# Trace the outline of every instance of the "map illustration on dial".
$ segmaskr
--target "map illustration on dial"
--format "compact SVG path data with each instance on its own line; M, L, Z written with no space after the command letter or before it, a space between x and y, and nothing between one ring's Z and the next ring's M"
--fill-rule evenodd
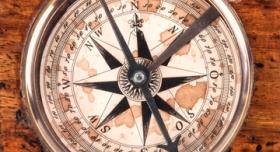
M251 59L246 38L235 15L231 11L225 2L214 0L100 0L88 0L64 1L52 0L45 9L35 25L27 46L26 57L23 62L23 86L27 86L23 91L30 114L46 148L52 151L89 152L101 151L112 152L149 152L224 151L236 134L246 114L251 96L252 80ZM50 15L52 11L56 15ZM59 11L55 10L54 5Z

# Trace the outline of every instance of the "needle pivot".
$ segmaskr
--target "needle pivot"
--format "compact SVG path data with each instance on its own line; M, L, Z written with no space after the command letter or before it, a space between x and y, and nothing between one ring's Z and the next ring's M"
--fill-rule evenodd
M162 74L159 68L151 72L147 71L147 67L150 63L151 65L151 61L144 58L135 58L137 65L135 69L131 69L128 67L130 66L125 63L120 69L118 76L118 83L119 87L123 94L131 100L133 101L137 101L141 102L146 100L145 99L142 90L141 92L141 87L144 86L148 85L151 92L154 97L157 94L161 87L162 83Z
M135 71L132 76L131 80L136 86L140 86L144 85L147 81L148 79L146 73L144 71L138 70L139 71Z

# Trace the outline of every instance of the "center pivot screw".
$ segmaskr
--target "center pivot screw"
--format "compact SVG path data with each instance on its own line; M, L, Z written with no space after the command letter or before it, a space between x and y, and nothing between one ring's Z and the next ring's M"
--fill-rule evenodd
M145 72L141 71L136 71L132 76L131 80L134 84L138 86L143 85L145 84L147 80L147 76L146 76Z

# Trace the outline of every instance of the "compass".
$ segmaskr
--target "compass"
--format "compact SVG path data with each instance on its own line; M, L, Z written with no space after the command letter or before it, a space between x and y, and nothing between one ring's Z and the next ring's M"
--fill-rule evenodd
M225 151L239 131L247 112L252 94L253 82L253 70L251 53L247 39L239 19L227 2L219 0L70 0L51 0L45 3L30 29L22 61L22 91L24 104L29 118L46 151L85 152L97 152L101 151L112 152L174 152Z

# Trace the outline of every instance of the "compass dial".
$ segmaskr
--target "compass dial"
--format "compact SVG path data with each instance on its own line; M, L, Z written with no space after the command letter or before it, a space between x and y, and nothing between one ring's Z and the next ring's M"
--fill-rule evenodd
M105 7L98 1L78 0L71 4L51 30L39 60L38 82L41 106L39 110L45 115L44 123L56 138L52 140L71 152L94 151L123 152L170 151L169 144L173 144L179 152L192 151L206 151L213 150L219 141L226 138L225 134L230 128L240 108L240 103L248 103L247 99L241 100L244 85L251 86L244 83L244 73L242 56L239 44L236 37L224 18L213 6L212 2L201 0L108 0ZM120 40L117 36L122 36L134 61L129 62ZM198 30L191 40L184 42L184 45L175 45L183 37L192 35L191 30ZM109 18L110 13L120 31L120 35L116 35L116 30ZM171 56L163 55L161 55L173 45L175 50ZM206 24L204 27L192 26L200 20ZM150 70L155 63L162 63ZM109 9L109 15L106 11L106 5ZM160 59L165 56L164 62ZM149 93L145 92L144 85Z

